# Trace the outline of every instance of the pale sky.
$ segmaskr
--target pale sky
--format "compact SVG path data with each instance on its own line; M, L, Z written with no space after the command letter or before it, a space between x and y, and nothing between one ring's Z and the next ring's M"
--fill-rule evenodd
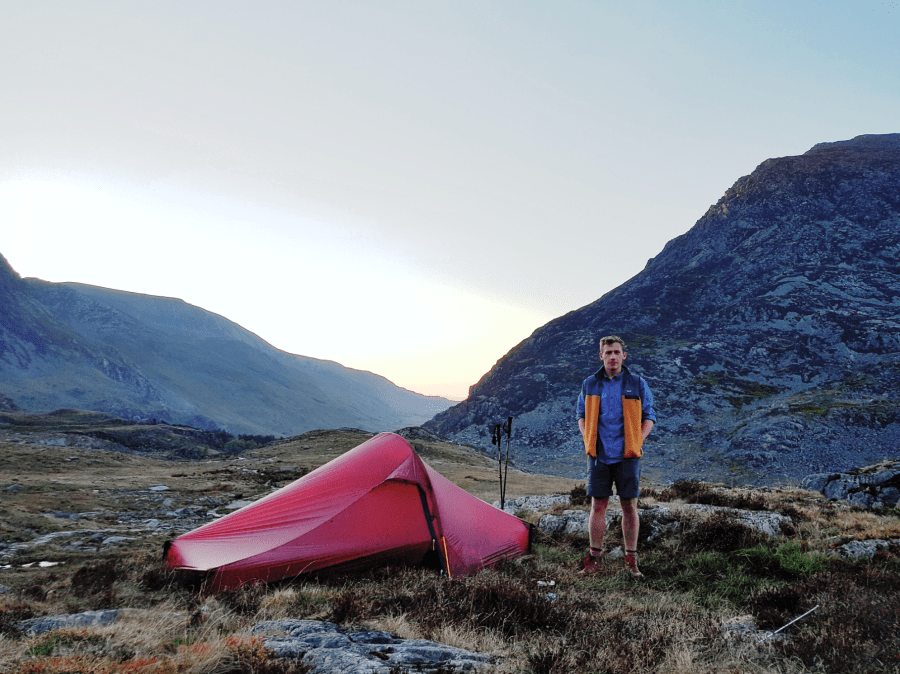
M0 251L21 275L179 298L224 316L283 350L375 372L412 391L458 399L512 347L548 321L591 302L636 274L671 239L687 231L732 184L767 158L801 154L818 142L845 140L864 133L900 133L900 2L854 0L445 2L428 0L160 1L0 0Z

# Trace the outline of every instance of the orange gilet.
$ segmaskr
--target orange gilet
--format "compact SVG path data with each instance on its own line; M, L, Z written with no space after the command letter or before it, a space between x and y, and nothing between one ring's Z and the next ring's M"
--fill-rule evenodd
M624 458L640 458L642 454L643 437L641 432L642 418L642 403L640 395L640 376L627 373L623 380L622 395L622 402L624 421ZM598 428L601 404L601 399L599 395L585 395L585 428L584 441L586 453L596 459L597 453Z

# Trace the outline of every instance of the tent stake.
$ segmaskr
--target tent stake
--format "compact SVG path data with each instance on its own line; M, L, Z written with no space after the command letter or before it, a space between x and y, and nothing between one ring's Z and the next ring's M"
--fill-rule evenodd
M817 605L816 606L800 616L796 618L772 633L763 637L759 641L760 643L766 640L771 638L775 635L813 612L821 606Z

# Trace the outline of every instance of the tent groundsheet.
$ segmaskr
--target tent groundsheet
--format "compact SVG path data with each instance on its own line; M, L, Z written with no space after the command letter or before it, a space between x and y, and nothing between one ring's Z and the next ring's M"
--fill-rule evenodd
M423 463L408 443L399 435L383 432L294 482L237 511L174 539L165 554L170 567L210 573L210 586L215 589L233 588L249 582L270 582L334 567L365 567L384 563L421 564L429 553L440 560L441 568L452 577L465 575L529 550L531 525L472 496Z

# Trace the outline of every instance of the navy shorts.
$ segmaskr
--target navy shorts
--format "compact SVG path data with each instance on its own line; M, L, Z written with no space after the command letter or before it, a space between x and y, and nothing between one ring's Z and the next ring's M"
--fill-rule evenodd
M588 468L587 495L598 499L607 498L613 494L613 484L616 488L616 492L620 498L633 499L640 498L640 487L641 459L627 459L611 464L605 464L596 460L588 455Z

